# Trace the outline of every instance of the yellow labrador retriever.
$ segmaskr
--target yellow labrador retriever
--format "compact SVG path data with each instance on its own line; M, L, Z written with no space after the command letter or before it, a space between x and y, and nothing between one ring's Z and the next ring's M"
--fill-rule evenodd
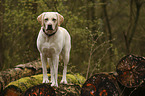
M71 39L69 34L67 30L61 27L59 27L63 21L64 20L63 16L56 12L45 12L43 13L37 17L38 22L40 23L42 27L41 27L37 40L37 47L40 53L41 61L42 61L43 75L43 83L49 83L49 82L47 74L47 69L46 67L47 61L50 66L51 74L51 86L55 86L58 87L57 78L58 70L59 58L60 54L64 62L63 76L61 81L60 83L68 84L67 83L66 77L67 69L67 65L69 61L69 58L71 46Z

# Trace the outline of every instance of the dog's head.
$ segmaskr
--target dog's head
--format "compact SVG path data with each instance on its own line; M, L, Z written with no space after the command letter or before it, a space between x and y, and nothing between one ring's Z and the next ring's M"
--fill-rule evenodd
M62 15L61 15L57 12L44 12L38 16L37 19L38 21L44 29L46 33L52 33L56 31L58 27L59 26L60 26L64 19Z

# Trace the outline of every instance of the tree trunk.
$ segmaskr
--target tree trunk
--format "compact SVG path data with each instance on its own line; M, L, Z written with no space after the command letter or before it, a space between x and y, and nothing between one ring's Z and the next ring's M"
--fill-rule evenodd
M3 41L3 19L4 15L3 15L5 10L4 5L5 0L1 0L0 3L0 70L2 70L3 66L2 66L4 63L4 54Z
M112 61L113 53L112 46L113 44L112 39L112 35L111 26L109 20L108 14L107 11L107 7L106 9L107 5L106 0L102 0L103 5L102 6L103 11L104 15L104 19L106 20L104 20L107 27L107 30L105 30L109 33L109 37L110 45L109 44L110 48L109 52L110 54L110 62L113 62ZM109 64L108 69L111 70L111 65L110 66ZM110 64L111 64L112 63L110 63Z
M140 14L141 7L143 3L143 2L140 1L142 0L130 0L130 20L128 28L126 32L123 32L125 40L126 50L127 50L127 54L130 54L131 53L131 49L130 48L134 35L135 34L138 23L139 18ZM137 10L135 12L134 14L134 10ZM135 6L135 9L134 8L133 6ZM135 13L135 17L134 15Z

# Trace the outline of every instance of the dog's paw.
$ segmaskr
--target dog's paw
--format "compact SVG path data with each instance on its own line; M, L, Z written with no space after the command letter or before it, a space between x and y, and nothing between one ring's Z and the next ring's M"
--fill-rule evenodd
M49 80L47 79L43 79L43 82L41 83L49 83Z
M61 82L59 83L63 84L67 84L67 81L65 80L61 80Z
M58 84L54 83L52 83L51 86L58 87Z

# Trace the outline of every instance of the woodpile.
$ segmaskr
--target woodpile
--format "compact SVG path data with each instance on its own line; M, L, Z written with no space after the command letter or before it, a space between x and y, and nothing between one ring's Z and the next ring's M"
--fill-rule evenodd
M13 81L15 81L19 79L24 77L31 76L33 75L42 73L41 61L35 61L31 62L25 64L21 64L14 67L16 68L8 69L5 71L1 71L0 74L0 94L1 92L6 85ZM47 66L48 72L49 70L49 66Z
M145 96L145 91L144 93L145 87L145 82L144 84L145 78L145 59L144 57L140 57L132 55L128 55L124 57L119 61L119 62L116 67L117 75L116 72L112 73L101 73L94 75L87 80L86 81L83 86L81 92L81 96Z
M41 73L40 75L36 75L29 77L25 77L13 82L9 83L4 89L2 93L2 96L48 96L49 93L50 96L55 96L56 93L56 96L78 96L80 93L81 87L78 85L81 85L85 81L84 77L83 77L78 74L75 75L67 74L67 79L68 83L67 85L61 84L60 84L58 88L51 87L50 84L42 84L42 80L43 76ZM58 80L60 83L62 75L58 75ZM48 75L49 79L51 77L49 73ZM47 94L47 95L41 95L43 94ZM54 95L51 95L52 94ZM73 95L70 95L71 94Z
M42 67L31 67L35 65L27 64L25 66L20 65L16 66L16 68L9 70L1 72L0 77L0 85L2 94L0 96L81 96L131 96L145 96L145 91L144 93L145 87L145 82L144 84L145 78L145 58L132 55L127 55L120 60L116 67L116 72L108 73L98 73L92 76L88 79L85 81L84 77L83 77L78 74L73 75L71 74L67 74L67 76L68 84L64 85L65 84L59 84L59 87L51 87L50 84L42 84L42 74L40 75L35 75L33 74L37 74L42 71ZM58 75L58 82L60 82L62 75ZM52 77L48 73L49 78ZM26 71L22 71L23 69L28 70ZM33 69L30 71L28 71L29 69ZM29 76L30 77L25 77L25 76ZM13 81L15 82L10 82Z

